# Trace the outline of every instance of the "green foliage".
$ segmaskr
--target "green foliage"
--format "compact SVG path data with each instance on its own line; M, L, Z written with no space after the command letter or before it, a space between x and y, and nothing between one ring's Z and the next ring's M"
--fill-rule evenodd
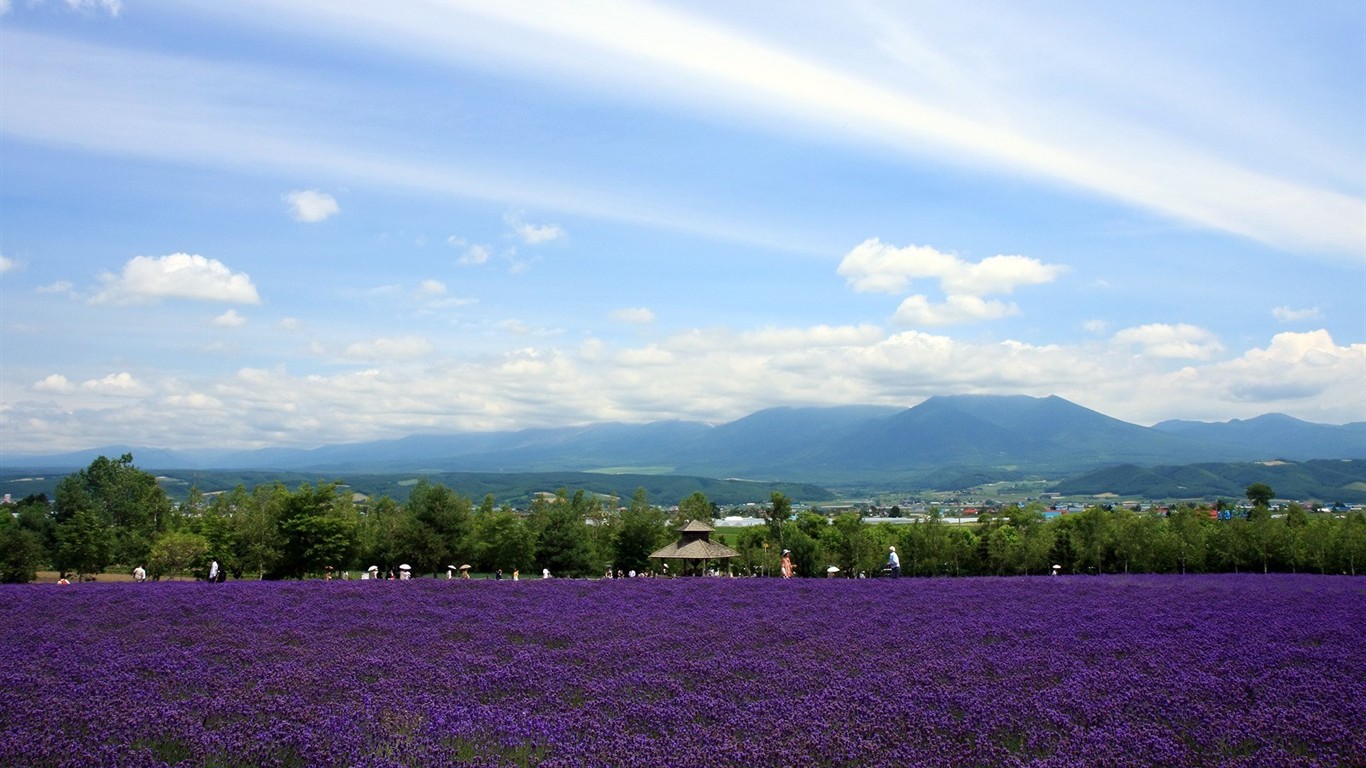
M44 548L38 535L22 526L17 520L6 514L0 520L0 583L12 584L32 582L36 577L36 573L45 558Z
M211 547L208 539L202 535L186 532L168 532L161 535L153 544L150 551L148 562L149 571L154 575L164 575L171 576L183 574L193 568L204 565L208 558Z
M600 565L593 563L590 535L586 521L589 505L582 490L576 491L571 501L567 489L561 488L552 501L542 498L533 503L531 514L532 525L536 532L536 566L548 568L553 576L580 577L595 573Z
M279 483L206 494L193 493L181 509L148 517L109 511L120 507L103 496L145 487L129 458L92 463L93 471L73 474L59 481L52 515L44 497L28 497L15 506L15 515L0 521L0 579L23 581L49 562L61 570L93 575L118 562L115 556L132 531L164 526L143 544L153 573L181 573L214 558L233 576L301 578L322 573L325 566L349 570L375 564L383 573L407 561L420 573L443 573L446 565L470 562L481 572L550 569L555 576L599 576L609 564L616 570L653 570L648 555L674 537L665 512L649 503L649 490L641 485L625 510L582 488L537 498L527 516L485 495L477 510L469 499L438 483L417 482L404 505L388 497L353 504L351 490L335 483L303 484L293 491ZM793 504L781 491L770 494L765 524L726 535L741 557L731 565L737 573L776 573L780 550L790 549L800 576L823 576L832 563L846 576L879 574L891 544L897 547L904 575L1044 574L1057 565L1063 573L1254 571L1360 572L1366 560L1366 517L1329 515L1291 504L1283 513L1258 506L1245 518L1215 519L1211 509L1180 504L1165 515L1154 505L1141 514L1122 507L1098 506L1047 520L1038 502L983 514L976 525L947 525L933 507L925 520L906 524L869 524L852 511L831 519L810 510L793 516ZM704 492L696 490L681 503L685 519L707 519L714 507Z
M614 564L617 570L644 572L651 570L652 566L648 556L665 544L670 536L666 518L663 511L649 505L647 491L642 487L636 491L629 506L622 512L616 533L614 552Z
M327 565L336 567L350 561L358 547L357 524L349 499L343 497L336 484L322 484L315 486L304 484L294 493L284 495L278 512L279 528L282 542L275 575L298 578L310 573L321 573Z
M61 480L56 487L56 521L59 529L82 512L92 513L109 532L112 539L97 548L106 551L101 558L90 559L88 550L84 559L88 566L98 560L128 564L145 561L152 539L167 527L172 511L172 504L153 475L135 468L132 455L125 453L115 461L101 455L86 468ZM92 522L83 521L87 529L81 536L90 535ZM76 534L68 532L66 539L70 542Z
M678 513L673 522L676 527L680 527L691 521L700 521L710 525L716 511L716 505L709 500L706 494L701 491L695 491L679 502Z
M1249 485L1245 490L1245 495L1247 499L1253 503L1254 507L1264 508L1269 507L1270 503L1275 497L1275 491L1265 483L1260 482Z

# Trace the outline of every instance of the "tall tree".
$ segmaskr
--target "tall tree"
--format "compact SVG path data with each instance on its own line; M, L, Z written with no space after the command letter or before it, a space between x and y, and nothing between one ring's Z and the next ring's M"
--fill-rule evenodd
M284 500L279 513L279 528L282 540L280 561L277 566L277 576L300 578L310 573L321 573L326 566L339 566L349 562L357 547L356 525L349 497L342 497L337 483L313 485L304 483Z
M151 541L157 534L166 529L173 505L153 475L135 468L131 454L125 453L114 461L101 455L86 468L61 480L56 489L56 517L59 527L74 516L78 510L92 510L112 534L108 556L109 561L125 564L134 564L145 560Z
M1254 507L1265 508L1269 507L1270 503L1275 497L1275 491L1268 485L1260 482L1249 485L1245 490L1245 495Z
M552 575L578 577L587 576L596 571L585 513L585 504L582 500L582 490L576 492L575 501L570 500L567 489L561 488L557 492L553 502L540 497L532 504L532 517L536 532L536 562L540 567L549 569Z
M663 545L669 535L666 516L663 511L649 504L646 490L642 487L636 490L630 503L622 513L616 533L614 552L615 565L618 570L644 572L651 569L649 555Z

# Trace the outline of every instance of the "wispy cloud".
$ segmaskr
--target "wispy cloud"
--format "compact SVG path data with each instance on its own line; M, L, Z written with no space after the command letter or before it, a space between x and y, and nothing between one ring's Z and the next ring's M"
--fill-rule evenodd
M0 275L19 268L22 265L18 261L2 255L0 255Z
M991 166L1070 185L1204 227L1230 232L1289 248L1307 247L1360 257L1366 238L1366 200L1356 195L1277 176L1192 146L1152 125L1146 132L1127 130L1128 141L1112 141L1105 130L1079 134L1068 123L1091 116L1083 108L1041 124L1013 127L993 114L991 119L927 97L924 90L900 89L850 71L807 51L787 48L691 13L655 4L592 0L567 7L530 0L494 3L458 2L395 14L389 2L362 0L349 4L345 15L323 0L256 0L255 5L273 9L271 16L291 24L314 23L362 43L389 48L400 38L410 53L447 60L495 57L533 71L617 87L692 108L799 120L832 134L863 143L873 138L920 158L929 146L947 150L963 162ZM977 79L971 83L997 92L1001 85ZM1134 152L1134 140L1141 140L1144 151ZM1106 128L1123 129L1122 120Z
M641 307L634 307L630 308L622 308L612 311L611 315L612 319L622 323L631 324L645 324L652 323L655 319L655 315L653 311L647 308Z
M566 236L564 229L556 224L532 224L524 221L522 212L510 212L504 216L504 222L511 228L518 239L523 243L529 245L536 245L561 240Z
M1294 308L1287 306L1279 306L1272 309L1272 314L1275 319L1283 323L1296 322L1307 320L1318 320L1322 318L1322 312L1318 307L1298 308Z
M234 309L230 309L211 320L213 325L217 327L228 328L240 327L247 323L247 319L241 315Z
M325 220L339 213L341 208L333 196L315 189L292 191L285 195L285 200L289 204L292 217L297 221L307 223L317 223Z

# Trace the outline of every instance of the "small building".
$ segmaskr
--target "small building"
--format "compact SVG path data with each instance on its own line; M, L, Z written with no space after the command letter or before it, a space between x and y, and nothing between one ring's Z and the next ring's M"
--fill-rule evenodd
M665 561L681 561L679 573L683 575L704 575L708 560L727 561L731 558L739 556L738 552L722 544L711 542L709 538L714 529L705 523L694 519L676 530L681 534L679 540L664 547L651 554L650 558Z

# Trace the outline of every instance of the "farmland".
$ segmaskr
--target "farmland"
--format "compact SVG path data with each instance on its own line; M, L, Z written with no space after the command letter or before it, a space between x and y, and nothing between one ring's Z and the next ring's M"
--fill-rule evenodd
M1366 630L1366 581L1348 577L1241 575L839 580L740 579L348 582L110 583L11 586L0 589L0 644L8 656L0 674L0 764L8 766L243 766L789 766L1148 766L1354 766L1366 763L1366 668L1359 653Z

